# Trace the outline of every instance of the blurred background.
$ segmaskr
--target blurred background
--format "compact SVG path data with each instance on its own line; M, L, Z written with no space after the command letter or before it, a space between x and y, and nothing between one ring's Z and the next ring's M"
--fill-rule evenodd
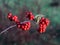
M36 26L34 21L31 21L32 26L31 27L29 31L24 31L20 29L19 29L16 27L13 28L7 31L1 35L0 36L0 45L60 45L60 0L0 0L0 33L2 31L8 27L15 24L14 22L10 22L7 18L7 15L10 11L13 15L17 15L19 18L19 19L21 22L25 20L27 18L23 18L25 17L25 12L27 11L31 11L35 16L39 14L43 14L44 16L50 20L50 24L47 28L45 33L41 34L37 32L37 28L35 27L39 26L37 24Z

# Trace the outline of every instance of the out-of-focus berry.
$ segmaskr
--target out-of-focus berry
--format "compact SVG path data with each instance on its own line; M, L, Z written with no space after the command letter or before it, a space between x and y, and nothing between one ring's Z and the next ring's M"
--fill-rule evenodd
M46 25L48 26L50 22L46 17L45 21L46 19Z
M20 26L22 25L17 25L18 28L22 27Z
M8 13L7 19L8 18L11 22L12 20L12 16L13 18L12 13Z
M17 16L13 16L12 19L12 20L16 22L18 19L18 17Z

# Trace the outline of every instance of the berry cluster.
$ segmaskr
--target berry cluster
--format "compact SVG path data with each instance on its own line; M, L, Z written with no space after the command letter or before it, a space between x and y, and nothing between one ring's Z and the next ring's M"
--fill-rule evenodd
M48 25L49 25L50 21L46 18L42 17L40 21L39 22L39 27L38 31L41 33L45 32Z
M13 21L18 25L20 22L17 16L15 15L14 17L12 13L8 13L8 16L7 16L10 21Z
M28 12L27 11L26 16L29 20L33 20L34 18L34 14L33 16L32 12Z
M29 30L30 29L30 25L31 25L29 21L21 23L19 22L21 21L19 21L17 16L13 16L12 13L8 13L8 18L10 21L14 21L17 25L17 27L22 29L23 30Z
M21 29L24 30L29 30L31 25L31 24L28 20L27 22L23 22L21 25Z
M10 21L14 21L17 25L17 27L23 30L29 30L31 26L31 25L30 21L28 21L20 22L17 16L13 16L12 13L8 13L8 18ZM47 27L49 24L49 20L46 18L42 17L39 22L39 26L38 30L40 33L44 33L45 32ZM27 12L26 14L26 18L28 18L30 20L34 20L34 14L33 16L32 12Z

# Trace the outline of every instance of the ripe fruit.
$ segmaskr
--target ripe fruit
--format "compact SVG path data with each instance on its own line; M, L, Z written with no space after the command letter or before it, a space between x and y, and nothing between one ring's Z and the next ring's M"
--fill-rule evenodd
M28 12L27 11L26 16L29 20L33 20L34 18L34 14L33 16L32 12Z
M50 21L46 18L42 17L40 21L39 22L39 27L38 31L41 33L45 32L47 27L48 26Z

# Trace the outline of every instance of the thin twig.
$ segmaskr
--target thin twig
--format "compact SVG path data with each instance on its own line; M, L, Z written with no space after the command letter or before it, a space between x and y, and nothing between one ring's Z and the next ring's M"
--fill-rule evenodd
M0 35L7 31L11 28L15 27L17 25L13 25L5 29L1 32L0 31Z

